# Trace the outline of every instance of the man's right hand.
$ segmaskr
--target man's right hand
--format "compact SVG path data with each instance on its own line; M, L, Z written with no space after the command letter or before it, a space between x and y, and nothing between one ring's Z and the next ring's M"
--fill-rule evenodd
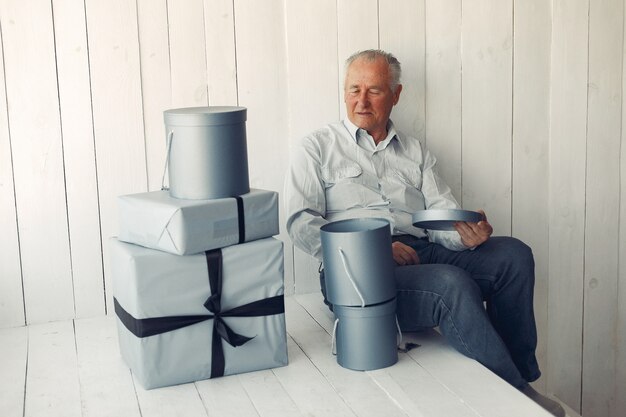
M398 241L392 243L392 250L393 258L396 263L401 266L410 265L415 265L419 264L419 258L415 250L409 246Z

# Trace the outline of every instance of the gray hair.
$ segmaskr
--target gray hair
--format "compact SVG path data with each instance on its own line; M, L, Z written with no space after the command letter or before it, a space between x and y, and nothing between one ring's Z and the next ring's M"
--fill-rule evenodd
M397 58L392 54L379 49L370 49L368 50L358 51L346 59L345 66L346 71L353 62L359 59L364 59L370 62L381 58L385 60L389 66L389 69L391 77L390 86L394 92L400 83L401 73L401 65Z

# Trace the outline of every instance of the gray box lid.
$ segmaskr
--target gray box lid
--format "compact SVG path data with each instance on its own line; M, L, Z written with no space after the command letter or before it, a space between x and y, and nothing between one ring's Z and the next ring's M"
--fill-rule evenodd
M242 123L246 121L247 110L245 107L231 106L210 106L208 107L195 107L172 109L164 111L164 121L167 126L204 126L221 125Z

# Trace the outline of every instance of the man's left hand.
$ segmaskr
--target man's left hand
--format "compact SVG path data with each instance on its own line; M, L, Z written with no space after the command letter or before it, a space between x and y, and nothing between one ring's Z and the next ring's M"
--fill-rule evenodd
M466 222L459 222L455 223L455 227L461 238L462 243L469 248L478 246L488 240L493 232L493 228L487 220L485 212L482 209L477 211L482 214L483 220L476 223Z

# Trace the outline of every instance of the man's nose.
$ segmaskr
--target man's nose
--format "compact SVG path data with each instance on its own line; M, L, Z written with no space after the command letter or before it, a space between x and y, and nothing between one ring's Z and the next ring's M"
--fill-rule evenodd
M361 91L358 96L357 98L358 104L362 106L363 107L368 107L370 103L368 97L367 92L363 91Z

